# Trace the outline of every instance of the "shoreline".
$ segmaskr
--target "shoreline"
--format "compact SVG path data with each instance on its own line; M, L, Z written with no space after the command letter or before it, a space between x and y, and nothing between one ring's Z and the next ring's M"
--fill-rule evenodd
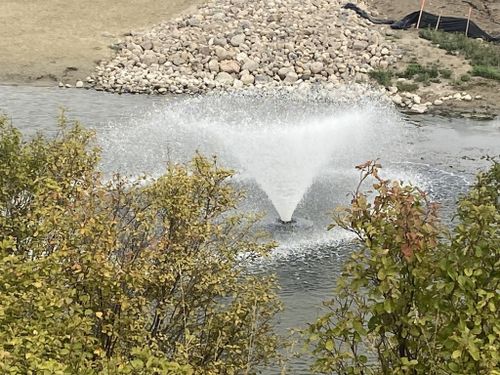
M417 37L413 31L393 31L384 26L373 25L357 17L353 12L340 9L341 2L277 0L265 15L259 15L258 7L237 1L207 2L193 0L186 4L174 6L167 16L159 14L154 23L147 17L135 31L100 31L98 39L108 44L103 51L101 46L83 57L88 61L81 66L52 67L60 72L43 74L9 68L0 69L0 81L2 85L14 86L63 87L82 87L119 93L176 94L192 94L232 87L237 89L247 87L294 86L306 83L332 85L348 85L354 82L371 82L375 88L379 87L367 75L373 69L401 68L408 64L409 51L415 60L424 55L423 61L440 60L459 73L467 72L470 67L465 59L451 56ZM484 82L475 78L465 87L454 87L444 84L420 88L413 93L402 92L394 86L386 86L388 95L403 113L437 113L460 117L491 118L500 115L500 82ZM383 1L376 6L372 4L365 9L384 15L395 6ZM314 14L319 8L327 15L325 22ZM232 15L225 18L217 11L222 10ZM297 26L291 32L287 32L287 25ZM69 66L70 55L68 59L60 62ZM399 10L406 9L404 0ZM281 44L276 42L276 37L283 39ZM99 57L100 62L87 60ZM301 4L300 12L293 6ZM133 30L135 24L126 24ZM170 3L181 3L177 0Z

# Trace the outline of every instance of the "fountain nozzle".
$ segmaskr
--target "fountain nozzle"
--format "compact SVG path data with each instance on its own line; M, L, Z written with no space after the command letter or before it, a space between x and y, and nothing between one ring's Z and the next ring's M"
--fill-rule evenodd
M280 224L285 225L290 225L296 223L296 220L292 218L291 220L287 221L285 221L280 218L277 219L277 220Z

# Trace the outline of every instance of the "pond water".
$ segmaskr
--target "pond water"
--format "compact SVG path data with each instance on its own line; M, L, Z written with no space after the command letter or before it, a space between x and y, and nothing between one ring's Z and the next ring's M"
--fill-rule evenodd
M292 328L303 327L321 313L323 300L330 297L344 258L351 252L350 235L339 231L326 232L331 210L341 204L346 204L359 176L352 167L370 157L380 157L386 176L411 182L428 190L433 199L442 203L442 216L449 221L457 198L466 191L478 169L487 165L482 156L500 154L500 121L479 122L471 120L423 116L404 118L389 108L366 102L354 110L342 104L308 99L297 102L285 95L284 99L254 97L194 99L151 96L121 96L100 92L70 89L0 86L0 112L10 117L15 125L27 135L38 133L53 134L57 131L56 120L61 108L66 108L69 116L96 130L98 141L103 149L103 170L107 173L119 171L134 175L144 172L155 175L161 173L168 160L187 160L196 150L220 154L223 162L240 172L234 180L249 193L241 209L268 212L267 221L274 221L278 215L270 196L268 176L293 175L301 159L311 163L306 169L319 169L306 181L301 180L304 170L291 180L304 182L303 197L298 203L293 216L309 220L313 225L294 231L275 231L274 236L281 244L266 261L251 266L258 272L271 272L277 274L281 287L279 294L285 306L276 323L280 332L285 333ZM301 147L308 142L307 134L299 130L329 118L339 118L342 112L345 129L334 134L326 130L311 141L311 147ZM257 143L252 144L252 128L263 134L266 122L278 122L286 130L287 123L297 123L297 135L291 140L283 133L270 132ZM308 374L306 358L292 360L291 374ZM293 155L301 156L293 163L284 163ZM319 153L326 153L325 159L310 156ZM330 150L325 138L336 144ZM359 128L354 134L346 124ZM267 369L267 373L278 373L278 369ZM272 167L270 161L275 160L279 168ZM265 144L267 149L259 149L259 144ZM227 139L237 147L228 146Z

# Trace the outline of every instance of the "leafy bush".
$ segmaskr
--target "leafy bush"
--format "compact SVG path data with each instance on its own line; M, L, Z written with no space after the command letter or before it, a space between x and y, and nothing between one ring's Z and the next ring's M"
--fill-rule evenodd
M165 175L155 180L132 182L118 176L105 183L97 168L100 153L93 146L93 135L77 125L70 127L63 118L58 136L51 140L39 136L28 142L4 119L0 119L0 372L12 374L183 374L254 373L256 366L273 359L278 341L270 322L280 306L274 291L275 279L251 274L242 261L246 256L264 256L273 245L257 243L249 233L252 221L235 213L233 209L242 195L229 185L230 171L220 168L216 161L197 156L187 165L169 165Z
M361 182L353 198L351 207L340 212L335 218L335 224L356 234L360 241L360 249L351 256L338 280L335 297L326 304L331 311L309 327L309 337L315 357L313 370L325 373L350 374L494 374L499 365L500 327L497 310L500 305L499 283L500 251L500 165L494 161L490 171L479 174L475 185L467 196L460 201L457 214L458 223L450 236L438 222L436 204L429 201L425 193L414 187L381 179L378 174L380 165L370 162L358 167L363 173ZM376 195L373 201L360 191L361 183L369 178L376 179L373 185Z

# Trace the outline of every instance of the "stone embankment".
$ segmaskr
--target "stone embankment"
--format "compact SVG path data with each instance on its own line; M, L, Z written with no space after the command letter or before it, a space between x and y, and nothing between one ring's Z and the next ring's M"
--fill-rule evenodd
M405 92L399 93L397 87L392 86L388 88L387 93L391 98L394 104L395 104L402 109L412 113L422 114L427 112L432 106L441 106L446 102L451 100L456 101L461 101L470 102L475 99L477 100L481 100L482 96L475 96L474 98L466 92L458 92L450 95L442 96L432 102L423 102L422 97L414 93Z
M88 84L98 89L121 93L201 93L209 90L284 85L292 86L310 83L325 83L329 86L352 82L368 82L368 71L375 69L384 69L396 62L397 56L393 55L394 46L386 40L378 28L357 16L354 12L342 9L343 1L333 0L260 0L253 1L235 0L212 0L200 7L194 14L157 25L147 31L134 33L117 44L117 54L111 61L101 63L92 77L87 77Z

